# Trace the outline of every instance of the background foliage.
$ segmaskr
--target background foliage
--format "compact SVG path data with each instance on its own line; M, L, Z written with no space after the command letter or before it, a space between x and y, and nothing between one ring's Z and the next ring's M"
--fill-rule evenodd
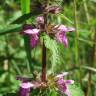
M46 74L54 73L54 74L62 72L67 71L71 72L71 76L67 78L75 79L74 80L80 83L81 87L84 91L85 92L85 96L96 96L96 91L95 93L96 87L96 68L95 70L96 64L96 17L96 5L96 0L76 0L77 9L75 11L74 6L74 0L57 0L54 2L58 5L59 4L65 10L57 16L52 15L52 21L55 23L63 24L76 27L77 25L78 37L75 32L70 34L67 34L69 40L69 44L68 48L65 48L62 44L58 44L53 40L46 36L45 37L41 37L45 39L45 44L47 48L47 65L48 73ZM30 76L31 78L32 66L34 66L35 70L38 70L38 74L40 75L41 65L41 44L39 44L39 46L34 49L33 49L31 54L32 56L31 61L32 59L32 63L29 67L26 54L24 46L24 41L22 36L18 32L20 31L25 20L28 19L27 23L28 22L30 23L34 22L34 17L35 19L36 14L40 14L38 10L39 8L40 10L39 6L37 8L33 7L38 5L34 0L30 0L31 2L30 7L32 14L30 13L26 15L22 15L21 8L21 4L20 0L0 0L0 96L2 96L7 93L12 92L14 93L18 89L19 83L16 79L17 74L18 75L23 75ZM22 16L21 18L17 20L16 19L21 16ZM77 23L75 25L74 23L77 19ZM50 0L50 3L54 1ZM76 17L74 14L76 11ZM53 92L52 94L57 94ZM63 1L63 3L60 2ZM74 89L73 87L72 90ZM51 95L54 96L56 95Z

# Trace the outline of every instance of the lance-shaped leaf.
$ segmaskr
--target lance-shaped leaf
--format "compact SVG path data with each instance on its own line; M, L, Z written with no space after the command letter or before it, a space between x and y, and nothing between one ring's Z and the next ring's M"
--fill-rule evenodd
M23 23L30 18L35 16L38 15L42 14L43 10L42 4L38 1L35 0L36 4L35 5L33 0L32 2L33 6L32 4L31 8L32 9L30 13L30 0L21 0L21 7L23 15L18 18L12 22L10 23L13 24L19 24Z
M14 25L9 25L5 27L4 26L1 30L0 28L0 35L4 35L8 33L19 32L21 31L23 25L21 24L12 24Z
M27 20L32 17L40 14L42 12L38 11L40 12L36 11L35 12L33 11L32 13L28 13L23 15L19 17L15 20L10 23L11 24L21 24L25 22Z

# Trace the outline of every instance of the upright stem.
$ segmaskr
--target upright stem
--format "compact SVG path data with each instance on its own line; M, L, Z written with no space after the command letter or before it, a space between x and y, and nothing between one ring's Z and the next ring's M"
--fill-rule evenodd
M43 39L42 52L42 80L43 82L46 81L46 48L44 44L44 40ZM45 23L44 27L46 33L47 31L47 14L44 14L44 25Z
M46 48L44 44L44 40L43 42L42 49L42 80L43 82L46 81Z

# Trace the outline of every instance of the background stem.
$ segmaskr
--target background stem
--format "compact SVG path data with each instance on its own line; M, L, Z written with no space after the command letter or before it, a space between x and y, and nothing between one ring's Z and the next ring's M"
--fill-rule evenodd
M81 68L81 67L79 63L79 43L78 39L79 37L78 24L77 11L77 6L76 2L77 4L76 0L74 0L74 20L75 32L76 32L75 35L76 33L75 38L75 62L78 67L79 67L80 71L78 75L79 75L80 83L82 86L82 80L81 73L82 75Z
M28 62L27 63L27 67L28 73L33 72L33 68L31 57L31 52L30 41L30 37L26 35L24 35L24 44L27 57ZM21 0L21 4L22 14L25 14L30 13L30 0ZM27 22L26 20L25 24ZM32 66L32 67L30 66L31 64Z
M94 43L90 48L89 46L89 52L90 50L89 55L90 53L89 57L90 55L89 59L89 63L88 61L90 67L94 67L95 57L95 47L96 47ZM90 96L92 91L92 73L90 70L88 73L88 86L87 84L88 88L87 86L87 92L86 96ZM90 21L90 15L88 9L87 3L86 0L83 0L83 4L84 8L87 21L88 25L92 25L91 24ZM92 37L88 36L90 37L91 41L96 42L96 32L95 28L94 28L91 26L90 27L90 32L93 32L91 36Z

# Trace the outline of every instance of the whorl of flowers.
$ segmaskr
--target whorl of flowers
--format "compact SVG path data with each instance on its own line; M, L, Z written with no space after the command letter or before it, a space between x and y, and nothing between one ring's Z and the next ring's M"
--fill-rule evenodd
M26 24L26 26L25 24L21 33L29 36L30 38L30 44L33 49L36 45L37 47L37 45L39 41L39 37L40 29L36 28L36 27L29 24Z
M33 25L29 25L28 23L28 25L24 25L23 32L25 34L29 35L30 37L30 44L32 48L36 47L40 40L39 38L42 31L44 32L44 19L43 15L41 15L37 17L36 20L36 24L34 28ZM58 25L54 25L51 29L51 32L53 32L53 35L56 41L60 43L62 43L66 46L64 47L68 47L68 40L66 34L67 32L71 32L75 30L74 28L65 26L66 25L60 24L61 25L56 24ZM49 6L45 8L45 12L55 14L60 13L61 9L60 7L56 6ZM49 29L47 30L50 31L50 30ZM49 33L50 36L50 32Z
M66 32L71 32L75 30L74 28L70 27L65 27L67 26L60 24L62 25L56 25L54 28L54 30L56 34L55 33L55 37L57 41L57 42L62 43L66 46L64 47L68 47L68 40L66 34Z
M53 29L53 33L54 37L57 42L62 43L66 46L64 47L68 47L68 40L66 34L67 32L71 32L75 30L74 28L65 26L66 25L55 25ZM30 27L32 28L29 28L23 29L24 34L26 34L30 36L30 44L32 48L36 47L39 41L39 37L42 29L34 28ZM43 22L41 18L42 17L37 17L38 19L38 24L41 26L42 26ZM27 26L29 26L28 24ZM40 19L40 20L39 21L39 19ZM41 24L42 25L40 25L40 24ZM40 28L40 27L39 26L39 28ZM50 35L50 32L49 33Z
M39 80L31 80L31 78L21 77L16 77L18 78L16 79L21 81L20 88L19 92L20 96L27 96L28 94L28 92L29 94L32 89L44 88L48 88L46 87L53 85L51 84L53 81L54 83L53 82L54 86L55 86L59 89L58 90L62 95L65 94L68 96L72 96L71 92L70 91L68 86L71 84L74 84L74 81L72 80L66 80L64 79L66 75L67 76L69 73L68 72L64 72L60 74L59 74L54 77L53 76L54 79L51 78L51 81L49 80L49 78L47 82L43 82L38 79ZM52 82L50 84L49 81Z

